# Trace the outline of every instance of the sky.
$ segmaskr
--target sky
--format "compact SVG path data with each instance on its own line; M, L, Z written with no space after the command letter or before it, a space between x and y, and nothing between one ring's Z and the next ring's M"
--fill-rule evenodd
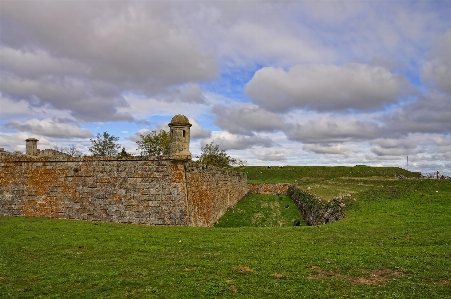
M192 122L190 151L196 158L204 145L213 142L233 157L247 161L249 165L347 165L396 166L425 173L438 171L451 176L451 0L435 1L344 1L340 0L296 1L257 0L227 1L139 1L77 0L45 1L1 0L0 5L0 146L9 151L25 151L25 139L32 137L39 139L38 148L67 147L74 144L86 154L93 138L103 131L120 138L119 142L129 153L135 153L140 135L165 128L175 114L185 114Z

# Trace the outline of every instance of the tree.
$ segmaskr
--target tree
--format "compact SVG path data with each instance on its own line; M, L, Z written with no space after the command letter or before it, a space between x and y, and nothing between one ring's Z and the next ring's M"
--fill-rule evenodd
M82 156L82 152L79 150L75 144L70 144L69 147L67 147L63 149L63 153L65 153L69 155L70 156L74 157L78 157Z
M137 141L139 151L142 156L157 156L166 155L169 153L170 139L170 133L164 130L160 130L158 134L155 130L146 135L140 135L141 140Z
M118 155L118 157L128 157L132 156L131 154L126 151L124 147L123 146L122 150Z
M82 153L83 152L79 150L75 144L71 144L67 147L61 147L55 146L54 149L55 150L73 157L79 157L83 155Z
M223 150L219 150L219 146L212 142L208 144L201 148L202 153L201 154L198 161L200 164L217 166L220 167L224 167L238 165L238 166L245 165L247 162L243 160L237 159L231 157Z
M118 150L121 146L122 145L116 143L119 139L119 137L116 137L106 132L102 134L98 133L96 137L96 139L90 139L92 145L89 149L93 156L115 156L118 154Z

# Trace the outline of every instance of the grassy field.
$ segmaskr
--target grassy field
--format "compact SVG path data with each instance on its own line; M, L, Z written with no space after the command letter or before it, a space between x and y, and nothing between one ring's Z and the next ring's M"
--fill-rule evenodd
M382 185L387 182L399 180L399 176L409 179L417 178L418 174L396 167L370 167L362 165L353 167L341 166L332 167L320 166L312 166L300 167L296 166L274 167L269 168L260 166L253 166L242 168L239 170L247 173L249 183L294 183L301 189L308 190L318 196L326 200L331 199L336 196L351 195L370 189L378 185Z
M332 179L343 178L376 179L395 179L397 176L402 175L406 177L417 177L417 174L397 167L371 167L362 165L353 167L343 166L330 167L326 166L306 166L302 167L296 166L284 166L283 168L275 167L268 168L264 166L252 166L237 168L237 170L247 173L249 183L290 183L306 181L312 181L319 182Z
M331 224L315 227L291 225L292 220L298 216L285 196L281 200L275 196L249 196L228 212L214 228L160 227L18 217L0 217L0 298L451 298L451 180L396 180L379 176L345 177L344 172L334 178L328 175L326 168L321 174L309 177L308 186L339 185L338 181L348 182L346 192L355 190L346 207L346 219ZM299 174L304 170L291 170ZM296 176L295 180L301 181L302 177Z

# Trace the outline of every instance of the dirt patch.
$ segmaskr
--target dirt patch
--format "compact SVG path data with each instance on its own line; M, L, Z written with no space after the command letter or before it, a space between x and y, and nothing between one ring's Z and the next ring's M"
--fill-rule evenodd
M314 273L308 276L309 279L314 279L337 278L346 280L356 285L362 284L365 285L384 285L390 280L398 276L404 276L403 272L399 270L388 269L366 270L358 270L363 275L359 276L352 276L334 272L332 271L323 271L320 267L316 266L312 266L311 269Z
M282 274L278 273L275 273L271 274L271 276L277 279L280 279L284 277Z
M249 268L251 267L245 266L239 265L241 266L238 266L234 268L237 272L242 273L249 273L253 272L253 269Z
M438 283L439 285L444 286L451 286L451 279L447 278L443 278L439 280Z

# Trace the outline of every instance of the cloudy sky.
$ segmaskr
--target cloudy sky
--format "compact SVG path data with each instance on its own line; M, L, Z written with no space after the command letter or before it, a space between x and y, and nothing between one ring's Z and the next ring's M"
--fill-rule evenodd
M201 146L212 141L235 157L247 160L250 165L381 165L406 167L409 156L409 170L428 172L439 171L451 175L451 1L332 1L245 1L121 1L95 0L89 1L1 0L0 5L0 146L10 151L25 151L25 138L37 137L40 149L75 144L87 154L91 138L105 131L121 138L120 142L129 152L136 152L136 141L140 134L166 127L173 115L181 113L189 117L192 124L191 153L199 155Z

